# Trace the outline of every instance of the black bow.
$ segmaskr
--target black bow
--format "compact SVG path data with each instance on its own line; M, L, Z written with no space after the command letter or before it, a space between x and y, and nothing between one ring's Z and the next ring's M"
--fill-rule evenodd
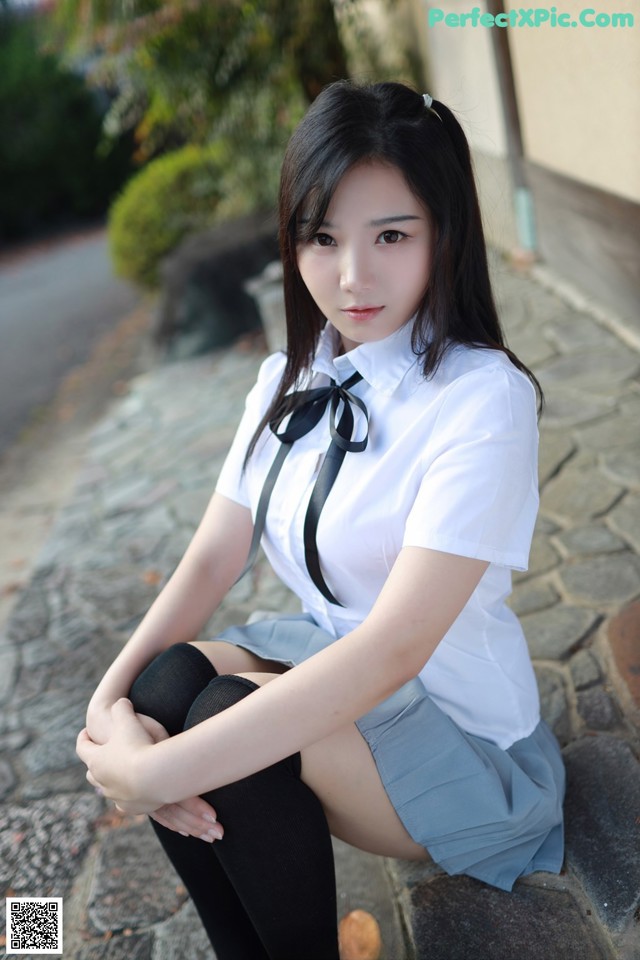
M363 378L357 371L341 385L332 380L329 386L298 391L286 396L280 410L269 422L269 427L282 444L271 466L261 493L255 520L253 536L247 564L241 576L253 565L264 526L269 502L278 474L294 442L310 432L320 422L329 403L331 441L310 498L304 524L305 559L308 571L315 585L327 600L342 607L327 585L322 574L316 542L316 533L320 515L347 452L361 452L367 447L368 431L361 440L352 440L355 419L353 409L354 404L362 412L368 425L368 411L363 401L349 390ZM339 403L344 406L338 420ZM282 423L290 416L289 421L282 430Z

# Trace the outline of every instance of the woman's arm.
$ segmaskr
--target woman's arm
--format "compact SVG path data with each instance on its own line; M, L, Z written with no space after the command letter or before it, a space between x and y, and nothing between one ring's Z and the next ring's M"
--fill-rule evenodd
M108 796L127 805L133 801L137 809L147 809L207 791L246 776L325 737L369 711L419 672L468 600L487 567L488 563L418 547L403 548L373 609L362 625L308 660L280 676L223 713L167 741L150 747L140 742L124 722L117 735L104 749L82 741L78 751L90 769L90 780L102 786Z
M241 572L247 557L253 528L250 510L215 492L206 512L181 562L118 657L104 675L91 700L87 715L87 724L92 739L103 743L108 737L111 725L110 708L117 699L127 696L134 679L157 654L175 643L194 640Z

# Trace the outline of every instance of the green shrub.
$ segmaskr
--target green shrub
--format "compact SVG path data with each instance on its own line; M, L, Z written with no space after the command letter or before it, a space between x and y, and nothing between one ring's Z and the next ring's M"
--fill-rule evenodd
M158 284L158 270L161 259L174 249L185 236L221 221L250 212L256 205L247 194L233 186L233 163L224 142L203 147L190 145L157 158L130 180L111 208L109 215L109 240L114 267L118 275L149 287Z

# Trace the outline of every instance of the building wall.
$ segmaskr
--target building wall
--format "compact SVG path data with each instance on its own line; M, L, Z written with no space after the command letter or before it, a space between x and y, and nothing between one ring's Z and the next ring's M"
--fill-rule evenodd
M509 30L509 37L526 155L532 162L596 188L640 202L640 1L632 0L554 0L557 9L579 10L593 6L597 11L634 13L636 23L633 29L609 26L601 28L523 28ZM514 10L522 5L521 0L507 0L505 6Z
M537 0L531 6L574 16L592 4L599 13L634 13L635 27L507 27L523 142L525 172L532 191L539 252L557 272L620 313L632 318L640 299L638 222L640 211L640 0L551 0L545 4ZM486 0L409 0L427 60L434 95L448 104L457 114L472 145L488 238L503 250L517 246L513 198L502 107L490 31L487 27L428 25L429 11L458 14L477 8L486 13ZM517 11L525 5L519 0L503 0L506 11Z

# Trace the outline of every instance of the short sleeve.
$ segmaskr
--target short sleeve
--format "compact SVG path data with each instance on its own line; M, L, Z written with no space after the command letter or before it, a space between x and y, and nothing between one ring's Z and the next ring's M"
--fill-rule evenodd
M245 409L228 454L220 472L215 488L217 492L244 506L249 507L249 498L246 486L246 473L243 469L244 460L251 438L268 407L280 382L286 359L282 352L268 356L261 365L256 383L247 396L245 403Z
M535 393L529 379L515 368L511 371L496 365L466 373L448 387L422 461L424 472L418 492L406 522L403 545L424 547L487 561L519 570L526 569L539 500L537 482L537 459L538 437Z

